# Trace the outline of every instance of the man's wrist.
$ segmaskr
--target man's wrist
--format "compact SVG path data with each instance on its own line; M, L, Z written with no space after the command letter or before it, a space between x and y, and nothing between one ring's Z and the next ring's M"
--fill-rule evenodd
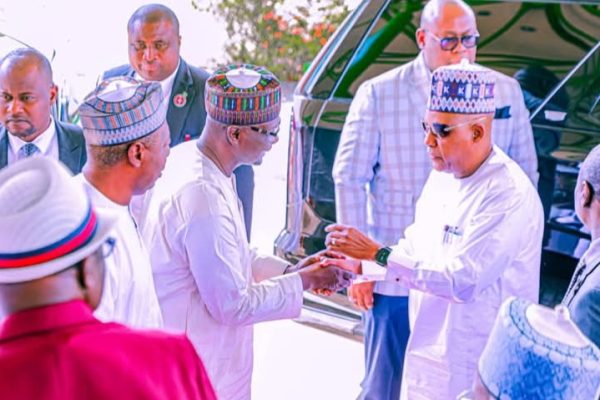
M389 256L393 250L389 247L385 246L378 249L375 255L374 260L378 265L385 267L387 266Z

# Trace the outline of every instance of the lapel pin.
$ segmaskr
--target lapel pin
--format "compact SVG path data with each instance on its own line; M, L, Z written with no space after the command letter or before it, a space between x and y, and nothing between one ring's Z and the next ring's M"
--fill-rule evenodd
M189 95L185 91L181 93L175 95L173 99L173 103L176 107L180 108L185 106L187 102L187 96Z

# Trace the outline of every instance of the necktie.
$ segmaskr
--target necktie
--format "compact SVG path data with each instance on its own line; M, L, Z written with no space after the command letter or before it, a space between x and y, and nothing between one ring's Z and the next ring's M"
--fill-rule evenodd
M35 154L41 153L39 149L35 144L31 143L27 143L19 149L19 159L22 159L27 158Z

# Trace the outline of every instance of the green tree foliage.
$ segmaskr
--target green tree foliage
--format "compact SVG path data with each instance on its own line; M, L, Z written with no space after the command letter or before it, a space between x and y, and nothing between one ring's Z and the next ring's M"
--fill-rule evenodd
M192 0L193 6L198 10L211 12L225 22L228 39L225 48L227 62L244 62L265 66L283 80L294 81L299 79L307 66L335 31L349 12L344 0L303 0L299 6L299 0L291 1L296 5L289 8L286 0L249 1L245 0Z

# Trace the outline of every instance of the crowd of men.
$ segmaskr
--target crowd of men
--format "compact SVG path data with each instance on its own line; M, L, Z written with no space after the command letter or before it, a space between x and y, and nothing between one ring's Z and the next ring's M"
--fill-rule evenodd
M141 398L250 399L253 362L253 324L300 315L304 290L327 294L348 287L348 295L365 313L365 372L360 399L591 399L600 394L600 241L600 147L595 148L582 164L575 194L576 212L591 233L592 242L577 268L562 305L553 310L537 305L544 213L535 185L538 179L535 146L521 89L514 79L474 63L479 36L473 11L461 0L432 0L424 8L416 38L421 51L415 60L362 84L354 100L343 130L334 167L338 223L328 227L327 249L295 263L255 251L249 244L254 183L252 170L279 139L281 83L266 67L244 64L223 66L211 74L187 64L180 55L179 21L171 9L155 3L136 9L127 26L130 64L107 71L79 107L81 127L54 120L50 111L57 94L49 61L34 48L14 50L0 59L0 305L4 318L0 326L0 398L10 399Z

